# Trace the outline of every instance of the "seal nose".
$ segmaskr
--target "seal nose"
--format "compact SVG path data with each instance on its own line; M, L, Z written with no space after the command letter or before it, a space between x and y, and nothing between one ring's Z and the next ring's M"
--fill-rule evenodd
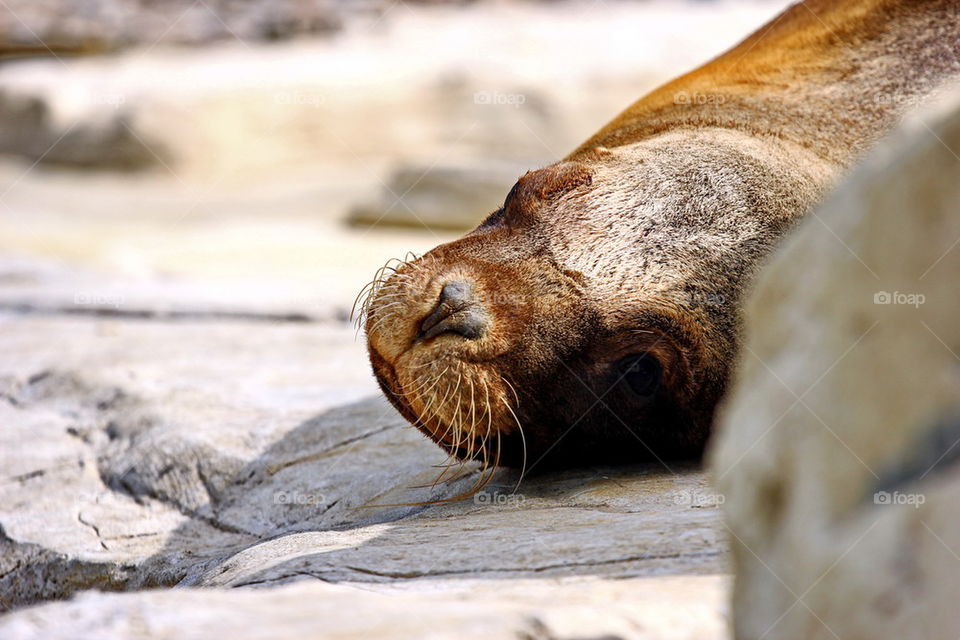
M489 323L488 315L484 307L476 301L472 284L466 280L455 280L447 283L442 287L438 301L432 312L421 323L417 340L425 340L444 333L454 333L468 339L477 339L484 334Z

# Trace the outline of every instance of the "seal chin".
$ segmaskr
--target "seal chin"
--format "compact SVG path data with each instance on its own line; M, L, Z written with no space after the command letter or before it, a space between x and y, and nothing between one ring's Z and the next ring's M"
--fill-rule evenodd
M486 465L515 464L513 454L503 455L506 441L513 441L512 432L522 430L514 410L517 397L510 383L489 363L466 361L445 349L443 344L426 345L422 340L390 364L371 348L371 359L378 382L395 407L415 426L454 457L463 460L477 460Z
M434 357L427 353L422 357L411 357L409 363L400 369L398 377L401 382L402 402L406 402L417 417L414 424L433 440L457 458L478 460L486 464L500 464L503 434L519 428L514 417L508 384L490 364L466 362L456 357Z

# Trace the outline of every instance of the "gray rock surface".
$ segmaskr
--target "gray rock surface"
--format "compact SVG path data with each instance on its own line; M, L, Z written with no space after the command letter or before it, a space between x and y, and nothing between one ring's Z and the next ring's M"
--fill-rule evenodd
M734 597L735 630L738 638L956 638L960 622L955 596L960 588L960 477L956 466L960 431L960 297L956 286L960 267L960 92L953 92L937 108L917 114L866 160L814 215L807 219L765 271L747 308L747 341L736 390L725 411L713 465L732 536L736 573Z
M305 583L256 590L180 589L123 594L84 594L73 601L20 611L0 621L4 639L141 640L160 638L204 639L214 637L263 639L305 637L315 638L396 639L408 638L488 640L492 638L543 640L558 638L634 638L648 640L707 640L724 637L725 604L722 597L727 580L717 576L675 576L613 580L570 578L561 581L533 580L479 580L417 593L378 592L367 587Z
M8 613L0 622L0 637L159 637L176 627L178 637L198 637L221 624L226 611L248 611L253 618L229 615L237 637L269 637L276 628L291 633L340 633L345 637L482 634L492 637L549 637L553 633L609 632L629 637L721 638L724 626L725 556L717 500L703 473L687 466L592 469L520 478L504 470L477 496L449 501L468 491L479 476L474 467L455 468L437 480L446 456L400 418L376 392L353 327L336 321L206 316L179 318L5 310L0 316L0 420L0 599ZM85 590L128 591L174 586L176 591L86 596L66 604L28 605L72 597ZM19 295L44 279L21 260L17 283L6 284ZM591 615L591 605L609 598L621 603L602 624ZM291 614L306 598L316 599L316 615Z

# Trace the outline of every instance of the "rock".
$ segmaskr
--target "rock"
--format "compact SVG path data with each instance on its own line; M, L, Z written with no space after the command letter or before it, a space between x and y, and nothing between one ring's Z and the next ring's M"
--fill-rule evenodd
M352 586L305 583L257 590L179 589L128 594L85 594L71 602L23 610L0 620L0 630L6 640L123 638L133 640L175 637L185 639L217 637L239 638L315 637L368 639L435 638L453 637L469 639L632 638L650 640L717 640L725 636L723 594L727 580L717 576L674 576L620 580L568 579L562 581L510 580L481 580L421 593L380 593Z
M20 313L2 313L0 385L0 528L0 598L5 609L65 598L86 590L125 591L181 585L168 599L147 591L136 601L103 594L103 616L91 615L83 628L67 625L74 637L120 634L146 611L180 610L183 635L218 621L217 606L246 608L245 589L222 591L229 587L257 587L277 617L254 624L234 618L247 637L261 637L281 628L341 628L360 637L384 627L423 631L436 624L448 635L465 624L507 638L536 618L549 629L604 629L582 603L650 596L652 602L628 604L609 622L610 633L621 633L642 618L646 629L668 629L678 637L718 637L722 627L725 560L716 498L702 472L688 466L587 469L520 479L515 472L500 471L478 495L462 499L479 477L470 465L439 476L446 455L396 414L376 391L362 351L347 324L209 319L164 319ZM41 636L75 610L40 607L9 615L0 626L3 638ZM286 608L313 596L326 603L319 616L289 618ZM651 603L685 597L671 609ZM96 610L90 599L75 601L86 612ZM305 582L311 587L284 590L281 585ZM438 619L425 614L433 607L445 612Z
M380 225L437 229L469 230L476 226L488 215L499 207L517 179L526 171L538 167L525 167L512 163L493 163L485 161L456 165L402 166L395 170L388 183L384 185L378 202L354 207L349 216L349 222L356 225L376 227Z
M382 229L368 232L341 224L342 211L366 189L348 183L335 186L288 184L282 188L251 185L194 190L162 179L85 177L69 172L0 165L0 191L5 192L0 220L0 309L37 315L65 315L141 319L270 323L299 322L346 323L358 294L387 259L425 251L456 236L449 232Z
M204 44L218 40L278 40L306 34L324 34L339 30L342 20L339 9L347 7L323 0L285 0L266 2L259 0L206 0L200 3L189 0L85 0L79 8L56 0L10 0L5 12L0 15L0 36L3 42L2 51L10 53L85 53L119 49L136 45L153 46L159 44Z
M960 184L960 92L952 91L937 109L916 114L864 162L784 245L760 279L747 308L746 347L732 398L725 410L712 461L733 541L736 576L734 595L735 634L739 638L955 638L960 625L956 594L960 588L960 476L957 472L957 441L960 436L960 298L957 293Z
M4 114L6 125L0 132L0 152L12 152L39 161L78 167L134 171L170 161L170 153L163 141L147 133L138 134L131 125L127 113L104 109L102 104L90 113L85 121L64 127L57 123L50 112L51 105L40 96L0 92L0 113Z
M319 0L165 0L85 0L81 8L56 0L9 0L13 11L0 14L0 34L13 46L47 53L38 38L58 49L120 47L113 55L14 58L0 66L0 153L40 164L110 171L153 172L205 188L225 181L240 185L296 176L309 184L363 176L378 188L395 166L425 167L506 158L521 165L539 166L560 158L643 92L723 50L777 9L748 1L686 9L680 21L676 9L661 3L621 4L586 16L576 3L470 5L454 9L371 2L384 7L382 15L359 19L335 38L296 39L265 44L264 38L325 29L325 15L361 11L353 1L334 6ZM167 45L215 41L205 48ZM143 46L125 50L127 40Z
M234 474L284 426L307 420L312 413L370 393L372 385L351 330L289 324L199 323L192 325L119 319L3 315L4 349L12 360L0 372L0 409L4 426L0 458L4 478L0 487L4 571L0 571L0 595L8 606L67 595L85 587L116 589L176 583L188 565L258 539L256 535L209 517L210 502ZM236 357L231 363L198 360L197 353L211 353L227 348ZM258 344L238 348L253 331ZM318 378L331 380L318 391L310 380ZM236 377L235 370L247 370L247 376Z

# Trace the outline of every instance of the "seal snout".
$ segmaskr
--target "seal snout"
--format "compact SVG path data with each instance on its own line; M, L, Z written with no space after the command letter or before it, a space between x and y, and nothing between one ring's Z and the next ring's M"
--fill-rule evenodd
M445 333L457 334L467 339L476 339L483 336L489 326L489 314L476 295L472 283L464 279L455 279L443 285L436 305L431 312L422 322L416 340L426 340Z

